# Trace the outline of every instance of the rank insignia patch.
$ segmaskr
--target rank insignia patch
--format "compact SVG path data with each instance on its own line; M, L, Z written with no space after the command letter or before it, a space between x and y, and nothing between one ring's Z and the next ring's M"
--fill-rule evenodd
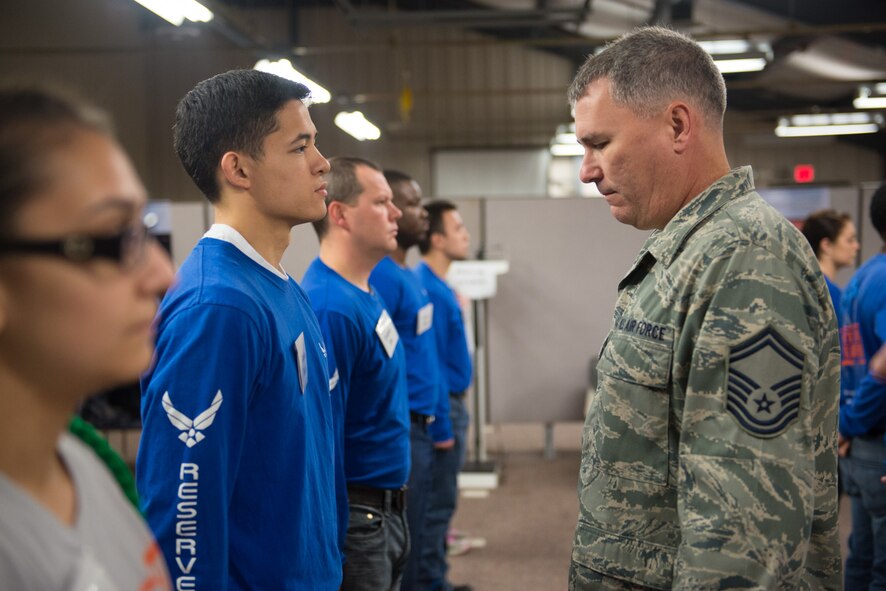
M800 411L804 356L772 327L768 327L757 334L730 349L726 408L744 430L758 437L770 438L781 434L798 418Z

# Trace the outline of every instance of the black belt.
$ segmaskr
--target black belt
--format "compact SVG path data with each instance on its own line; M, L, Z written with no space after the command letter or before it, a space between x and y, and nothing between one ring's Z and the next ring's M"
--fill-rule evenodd
M403 510L406 506L406 488L405 484L401 489L382 489L362 485L348 484L347 488L349 504L357 504L366 505L383 512L388 507L398 510Z
M435 418L434 416L426 415L411 411L410 412L410 417L411 423L417 425L426 426L434 422Z
M464 398L466 391L461 391L459 392L450 392L449 396L459 398Z

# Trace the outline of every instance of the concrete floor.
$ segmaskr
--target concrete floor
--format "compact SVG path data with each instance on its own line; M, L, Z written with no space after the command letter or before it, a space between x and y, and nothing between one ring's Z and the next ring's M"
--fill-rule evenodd
M487 429L488 449L500 467L500 485L484 498L460 497L454 527L474 537L485 538L486 546L450 559L450 580L456 584L469 583L477 591L561 591L566 589L572 539L578 508L576 489L580 457L581 424L556 425L554 432L556 456L552 462L544 458L544 430L542 425L506 425ZM849 533L849 502L844 497L840 507L841 539L845 553L845 541Z

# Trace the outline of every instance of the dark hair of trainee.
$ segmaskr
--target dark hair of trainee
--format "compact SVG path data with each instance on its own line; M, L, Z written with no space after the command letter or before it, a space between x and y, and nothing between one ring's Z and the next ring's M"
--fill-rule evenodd
M365 166L381 173L381 167L369 160L357 157L340 156L329 159L330 169L325 178L327 185L327 196L325 200L327 207L334 201L350 205L354 204L358 196L364 191L364 187L357 181L356 170L358 166ZM327 216L322 219L312 223L319 240L322 240L328 230Z
M453 203L446 200L435 200L426 204L425 208L428 213L428 230L423 240L419 241L419 249L422 255L429 253L431 246L431 236L434 234L445 234L445 229L443 218L446 211L457 211L457 206Z
M816 257L820 257L821 253L821 243L825 238L829 239L832 243L836 241L839 235L847 224L851 221L851 217L847 214L838 212L832 209L826 209L817 211L809 215L803 223L802 232L811 245Z
M177 107L174 126L174 148L184 168L201 191L212 204L221 197L216 174L222 156L229 151L241 151L256 159L261 158L264 138L278 128L277 114L289 101L296 100L304 102L311 94L306 86L275 75L254 70L232 70L202 81L183 97Z
M627 106L639 117L650 117L678 98L686 100L702 111L710 127L721 128L726 106L726 88L722 75L707 52L687 36L664 27L642 27L624 35L607 45L601 53L589 56L576 75L568 91L568 100L573 107L584 95L589 85L599 78L609 79L611 96L616 103Z
M877 189L872 197L869 211L871 222L885 244L886 242L886 183Z
M90 131L109 136L113 135L109 119L100 111L58 89L36 86L0 86L0 238L8 239L15 230L15 215L21 206L33 195L53 180L48 173L47 161L53 152L64 147L81 131Z

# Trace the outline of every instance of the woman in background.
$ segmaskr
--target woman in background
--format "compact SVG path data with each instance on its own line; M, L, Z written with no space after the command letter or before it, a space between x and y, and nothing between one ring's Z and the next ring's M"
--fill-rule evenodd
M837 272L842 268L852 265L855 261L860 246L857 237L856 228L848 215L839 213L831 209L813 212L803 223L802 232L809 242L818 260L829 290L834 308L837 315L838 323L842 324L840 303L842 291L834 282Z
M142 218L146 194L132 166L99 114L65 97L40 89L0 89L0 580L4 589L29 590L155 591L171 588L161 553L142 520L94 453L66 431L74 409L87 395L135 380L150 363L153 351L153 321L158 299L173 279L170 263L158 245L148 237Z

